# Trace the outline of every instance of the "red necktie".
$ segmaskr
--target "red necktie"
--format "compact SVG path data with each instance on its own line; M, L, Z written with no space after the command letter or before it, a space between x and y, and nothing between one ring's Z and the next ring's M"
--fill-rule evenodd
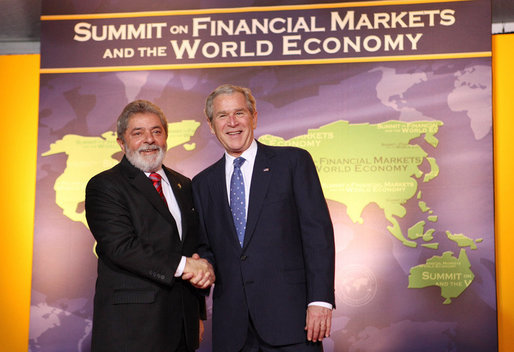
M159 194L162 200L167 204L165 197L163 193L161 182L161 175L160 175L157 173L151 173L149 176L155 188Z

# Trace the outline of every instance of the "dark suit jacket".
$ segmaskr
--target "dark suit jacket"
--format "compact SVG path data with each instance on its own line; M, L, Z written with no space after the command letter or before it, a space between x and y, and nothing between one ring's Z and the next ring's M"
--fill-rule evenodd
M85 206L87 220L91 231L97 242L98 272L94 302L92 351L135 351L173 351L185 329L187 344L191 349L198 348L198 328L200 311L205 308L205 301L189 283L173 277L182 255L190 256L197 250L198 238L198 216L193 208L190 179L163 166L181 210L183 234L183 241L180 240L176 224L171 214L146 175L134 166L124 157L118 165L93 177L87 185Z
M225 172L225 156L193 178L193 190L196 208L200 215L201 254L214 264L216 272L216 280L213 296L213 351L231 352L240 350L244 344L250 316L258 333L268 344L281 345L306 342L306 334L304 330L307 304L314 301L322 301L334 304L334 279L335 253L332 223L312 158L305 150L288 147L271 147L259 144L252 175L246 231L243 248L239 245L228 202Z

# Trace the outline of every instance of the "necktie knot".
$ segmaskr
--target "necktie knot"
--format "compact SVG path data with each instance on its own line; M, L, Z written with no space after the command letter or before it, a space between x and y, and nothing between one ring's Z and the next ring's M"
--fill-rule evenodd
M160 183L161 182L161 178L162 178L160 174L154 172L149 175L149 177L152 181L154 183L154 187L156 183Z
M237 157L233 162L234 168L238 168L239 169L246 160L245 158L241 157Z

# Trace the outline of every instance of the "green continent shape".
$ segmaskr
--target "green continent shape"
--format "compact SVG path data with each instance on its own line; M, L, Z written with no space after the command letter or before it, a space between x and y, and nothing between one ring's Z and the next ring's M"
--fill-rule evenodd
M439 121L424 121L406 122L393 120L377 124L354 124L341 120L322 126L317 129L309 129L307 133L287 140L273 135L263 135L258 140L269 145L301 147L309 151L315 163L326 198L346 205L348 215L354 223L363 223L362 214L364 208L372 203L377 204L384 212L386 218L392 225L387 227L391 234L408 247L417 247L416 243L404 237L397 219L404 217L406 213L405 203L418 193L417 180L424 174L419 168L428 154L413 140L422 136L431 146L437 146L436 132L443 123Z
M428 216L427 219L428 221L433 222L437 222L438 220L438 216L432 215L430 216Z
M419 222L412 226L408 229L408 238L414 240L424 236L424 231L425 221L419 221Z
M435 229L428 229L423 236L423 240L426 242L433 240L434 236L433 235L435 231Z
M435 159L431 157L427 157L426 159L427 159L430 165L431 169L431 171L425 175L423 182L428 182L435 178L439 175L439 167Z
M427 248L437 250L439 246L439 244L437 243L430 243L426 244L422 244L421 246Z
M471 265L467 255L465 249L461 249L458 258L454 257L453 252L449 251L444 252L442 256L434 256L427 260L425 264L418 265L410 269L408 288L423 288L431 286L436 286L441 288L441 296L446 299L443 304L450 304L452 298L458 297L461 293L465 291L472 282L475 276L471 269Z
M477 248L476 242L470 238L462 234L453 234L449 231L446 231L446 234L449 240L456 242L459 247L468 247L472 250L476 250ZM481 242L482 241L477 241L477 242Z
M56 204L63 210L63 214L73 221L81 222L87 227L85 212L79 205L85 200L85 187L90 178L100 172L110 168L119 162L112 156L121 150L116 140L116 133L108 130L99 137L89 137L71 134L67 135L51 144L49 150L40 155L45 156L64 153L68 156L65 170L56 180L54 187L56 194ZM184 120L180 122L168 123L168 134L167 145L169 149L188 142L200 126L199 122L192 120Z
M419 207L422 212L426 212L430 210L431 209L427 206L426 202L422 201L419 201L418 204Z

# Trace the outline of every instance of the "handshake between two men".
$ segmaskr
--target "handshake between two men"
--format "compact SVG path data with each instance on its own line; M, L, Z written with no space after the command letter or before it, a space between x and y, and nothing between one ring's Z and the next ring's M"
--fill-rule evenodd
M214 270L212 266L207 260L202 258L198 254L194 253L192 257L187 257L186 262L182 276L182 280L187 280L195 287L201 289L205 289L211 286L215 281L215 277Z

